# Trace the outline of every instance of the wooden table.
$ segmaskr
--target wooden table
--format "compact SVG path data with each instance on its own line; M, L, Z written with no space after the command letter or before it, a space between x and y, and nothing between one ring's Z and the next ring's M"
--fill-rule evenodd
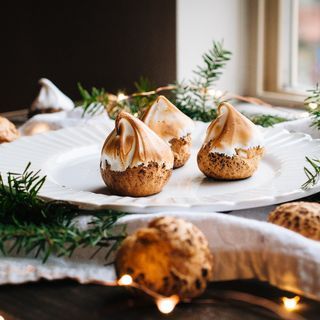
M292 297L290 293L279 290L265 283L254 281L239 281L212 283L200 300L190 304L181 304L169 315L163 315L159 312L151 301L142 296L137 295L122 287L113 288L94 285L82 285L66 280L50 282L45 281L21 285L10 285L0 286L0 314L7 320L57 320L84 319L96 320L101 319L124 320L165 319L190 320L194 319L199 320L217 319L222 320L233 320L245 318L245 320L280 319L270 313L256 307L244 304L219 301L215 303L204 304L205 299L209 299L213 297L218 297L222 290L231 290L251 293L262 297L266 297L280 304L282 295ZM298 312L309 320L320 320L320 304L304 298L302 302L305 307Z

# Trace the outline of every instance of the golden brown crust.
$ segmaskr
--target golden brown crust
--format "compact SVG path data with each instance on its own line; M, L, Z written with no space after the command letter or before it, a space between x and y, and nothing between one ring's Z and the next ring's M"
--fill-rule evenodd
M0 144L2 143L11 142L17 139L20 135L19 131L16 128L14 124L7 119L3 117L0 117Z
M233 180L244 179L250 177L256 171L259 164L261 158L264 152L264 148L259 147L253 148L249 150L243 150L241 149L237 150L237 155L231 157L223 154L210 152L212 144L208 143L201 148L198 154L197 159L198 165L200 170L208 177L220 180Z
M190 157L190 150L192 142L192 139L190 134L188 134L188 135L179 139L175 138L171 139L169 143L174 156L174 169L182 166L187 162Z
M269 214L268 219L269 222L273 223L299 233L304 236L316 240L320 240L320 203L304 202L293 202L291 203L287 203L280 205L274 210Z
M131 196L136 197L147 196L155 194L160 192L171 176L172 170L166 169L164 165L162 167L155 162L150 162L147 166L141 165L137 167L132 168L128 168L124 171L114 171L110 170L110 165L106 165L106 168L101 168L101 174L104 181L110 191L115 194L125 196Z
M155 291L166 296L174 294L179 294L180 298L191 298L201 294L205 290L207 282L212 278L213 269L212 256L206 239L202 232L192 224L181 219L177 219L172 217L161 217L150 222L148 228L140 229L130 236L126 238L116 256L116 268L119 278L124 274L130 274L135 282L142 284Z

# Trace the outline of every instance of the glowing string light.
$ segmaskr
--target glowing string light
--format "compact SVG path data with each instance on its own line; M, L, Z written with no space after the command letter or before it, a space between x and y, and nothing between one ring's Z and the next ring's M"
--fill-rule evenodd
M311 110L315 110L317 107L317 103L313 102L311 103L309 103L308 106Z
M292 298L283 297L282 300L284 307L287 311L293 311L297 310L299 301L300 301L300 297L298 296L296 296Z
M156 300L156 304L160 312L164 314L168 314L172 312L179 301L179 299L177 295L175 295L168 297L164 298L160 298Z
M128 98L129 97L124 94L120 92L121 93L118 93L117 97L117 101L122 101L128 99Z
M119 279L117 283L119 284L117 285L124 286L128 286L132 285L133 281L131 276L127 274L124 275Z

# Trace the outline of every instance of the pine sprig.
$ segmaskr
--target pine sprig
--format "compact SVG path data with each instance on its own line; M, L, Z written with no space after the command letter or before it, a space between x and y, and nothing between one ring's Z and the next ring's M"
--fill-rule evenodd
M319 180L320 176L320 160L316 159L311 159L308 157L306 157L306 159L307 163L311 166L310 168L306 167L304 167L304 171L306 176L307 176L307 180L301 187L302 189L307 190L316 185Z
M210 121L216 117L216 107L221 101L221 97L215 97L212 93L214 83L219 79L222 74L222 71L226 64L231 59L231 52L225 49L222 42L216 42L214 41L210 50L206 53L204 53L202 57L203 61L203 65L198 67L194 72L196 76L187 83L183 83L177 84L177 89L173 91L176 106L191 118L195 120Z
M123 214L109 210L101 210L93 211L83 210L64 202L46 202L39 198L38 194L45 181L46 177L40 177L39 172L33 172L28 165L22 174L12 173L8 173L6 181L0 174L0 250L5 255L13 252L18 253L22 252L25 254L33 253L36 257L41 256L44 263L51 254L59 256L71 256L76 249L82 247L93 247L97 249L106 249L106 257L120 244L125 235L124 229L115 228L115 224ZM78 228L74 219L82 215L91 215L92 219L87 230L82 230ZM12 245L8 249L8 242Z
M78 82L78 87L81 98L82 99L80 105L83 109L83 114L96 115L94 114L100 113L106 108L109 102L109 97L107 92L103 88L99 89L98 89L94 87L91 89L91 93L87 90L83 88L83 86L79 83Z
M288 119L279 116L273 115L262 114L252 115L247 115L245 114L254 124L259 125L263 127L269 127L282 122L288 121Z
M307 91L310 93L309 95L304 101L305 106L308 108L310 113L313 117L312 125L320 130L320 88L319 84L316 84L315 88Z

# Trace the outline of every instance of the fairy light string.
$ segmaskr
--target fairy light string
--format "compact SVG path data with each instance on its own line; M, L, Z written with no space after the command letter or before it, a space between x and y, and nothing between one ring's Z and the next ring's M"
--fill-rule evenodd
M293 312L298 309L298 304L300 300L299 296L292 298L283 297L282 300L283 305L280 305L268 299L251 295L251 294L233 291L219 291L219 296L210 298L205 298L203 299L199 298L192 300L181 300L177 294L172 295L168 297L160 294L141 284L135 282L129 274L124 274L117 281L105 282L98 281L93 282L107 286L118 286L134 288L139 290L154 300L155 304L160 312L164 314L168 314L174 311L175 307L181 302L189 304L214 304L220 301L231 301L245 303L257 306L270 311L277 315L284 320L305 320L305 318Z

